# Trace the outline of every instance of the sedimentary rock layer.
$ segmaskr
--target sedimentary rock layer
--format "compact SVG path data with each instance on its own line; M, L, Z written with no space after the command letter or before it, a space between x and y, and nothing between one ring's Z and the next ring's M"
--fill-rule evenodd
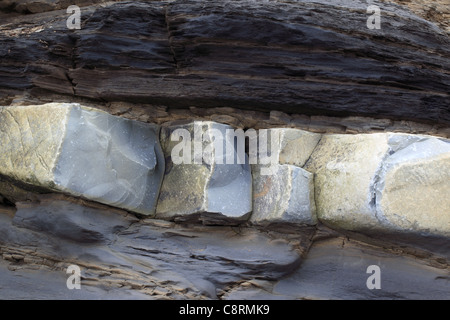
M239 224L249 219L254 224L281 223L314 225L318 221L342 230L363 232L410 233L417 235L448 237L450 230L450 203L445 195L449 193L449 164L450 144L448 140L430 136L389 133L346 135L334 134L323 135L287 128L254 131L235 130L230 126L214 122L193 122L185 124L165 126L159 136L159 127L112 116L104 112L74 104L54 104L36 106L1 107L0 112L0 140L2 144L0 194L11 203L31 199L28 192L42 193L58 191L150 216L156 214L158 218L183 221L200 219L205 224ZM249 157L245 152L246 135L248 144Z
M356 0L216 1L182 0L169 1L5 0L0 2L0 106L0 131L0 298L120 299L449 299L450 219L450 140L450 127L450 46L446 16L447 0L376 1ZM195 143L170 139L176 129L182 129L195 140L194 120L204 124L202 148L223 141L225 129L267 129L279 133L280 141L269 148L269 167L260 150L250 168L252 140L243 164L220 164L228 158L237 159L241 145L222 153L212 150L196 164ZM67 266L75 264L81 269L81 290L67 289ZM68 5L81 6L80 30L67 30ZM369 3L381 7L381 29L367 28ZM381 271L381 289L372 290L367 286L372 266ZM191 156L192 163L179 163L172 151ZM57 101L74 103L37 105ZM408 5L415 14L394 2Z
M104 112L74 104L58 104L54 103L38 106L0 107L0 144L2 148L0 155L0 174L8 179L30 188L37 187L47 191L55 190L148 215L154 213L164 170L164 159L159 142L159 127L112 116ZM2 193L7 196L8 191L4 186Z
M449 82L449 37L434 25L395 4L373 1L382 9L381 29L370 30L367 26L367 1L269 1L179 1L151 1L121 2L82 7L81 30L68 30L65 23L69 15L63 10L20 16L4 17L0 35L0 95L6 102L11 97L26 93L39 98L52 94L89 98L98 101L122 101L161 104L172 107L208 107L229 106L246 109L273 110L311 115L346 116L353 115L414 121L448 126L450 122L448 86Z
M139 220L118 210L82 206L78 203L54 197L42 197L39 204L19 203L15 217L10 217L0 211L0 255L0 298L5 299L189 299L437 299L448 300L448 264L443 260L416 250L414 256L404 251L406 247L395 247L390 251L331 233L325 229L305 229L293 230L283 229L283 233L252 228L188 226L155 219ZM371 264L381 268L381 290L369 290L366 285L369 275L365 272ZM69 290L66 285L68 278L67 267L74 264L79 266L82 276L79 290Z
M4 261L0 261L1 276L0 297L7 299L40 295L31 284L49 279L44 294L55 299L54 292L59 292L61 298L69 298L71 294L83 298L115 298L180 299L184 298L217 299L222 289L230 285L255 278L266 280L278 279L292 272L300 264L302 251L308 246L311 233L306 233L303 242L275 241L273 235L250 228L244 228L238 232L232 227L222 227L186 226L156 219L148 219L140 222L133 216L117 210L89 207L62 199L47 197L42 199L40 204L19 203L14 219L0 212L0 252L3 258L12 264L7 272ZM83 274L82 289L77 292L68 290L66 286L65 271L70 264L79 265ZM49 267L33 274L30 270L43 264ZM15 261L22 261L26 269L16 265ZM18 279L14 276L24 271L24 278ZM22 291L25 286L29 286L28 290ZM53 280L47 278L51 273Z

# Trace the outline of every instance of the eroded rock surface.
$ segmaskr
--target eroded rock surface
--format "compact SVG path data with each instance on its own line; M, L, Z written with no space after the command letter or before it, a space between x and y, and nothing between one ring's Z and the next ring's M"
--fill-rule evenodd
M164 170L164 159L159 142L159 127L112 116L99 110L83 107L77 104L62 104L54 103L37 106L7 107L0 108L0 142L2 149L0 156L0 174L30 188L37 187L48 190L56 190L125 209L150 216L154 213Z
M450 133L449 76L448 0L369 1L381 8L381 29L367 29L368 0L228 1L177 0L173 1L4 0L0 2L0 105L0 132L0 298L75 299L450 299L449 142ZM188 128L191 121L202 121L207 129L271 129L280 133L281 141L274 153L273 175L261 175L262 163L252 164L252 178L248 164L231 166L208 162L176 165L170 151L179 142L168 139L173 128ZM66 269L71 263L81 267L81 290L68 290ZM73 4L81 7L81 30L68 30L66 7ZM381 268L381 290L369 290L367 268L374 265ZM224 160L225 154L214 153L205 159ZM36 105L59 101L71 104L48 104L37 112ZM153 217L158 196L158 216ZM166 152L158 151L159 140ZM159 125L165 129L158 138Z
M273 170L271 175L262 175L256 171L253 175L253 186L254 190L253 197L253 211L250 221L257 224L283 222L288 223L313 225L317 223L316 211L314 197L314 185L313 174L301 168L290 165L278 165Z
M397 134L363 134L361 135L324 135L305 168L315 174L315 195L318 217L324 223L348 230L366 231L372 229L389 229L393 232L399 231L423 233L448 237L450 229L450 203L448 197L441 197L449 192L450 182L448 175L449 141L428 136Z
M214 219L230 219L236 222L247 220L252 210L252 177L247 155L245 153L241 154L243 158L240 165L237 158L239 154L233 141L228 141L227 130L234 131L231 126L210 122L194 122L188 124L163 128L161 134L161 141L166 159L167 159L166 170L157 207L157 218L181 218L200 214L202 220L214 223ZM184 135L173 135L181 129ZM228 152L231 156L231 161L227 161Z
M317 224L316 209L314 195L314 175L302 168L309 158L320 140L322 135L301 130L285 128L274 128L267 130L260 130L257 136L249 140L251 154L251 147L258 145L257 157L257 164L252 164L253 184L253 209L251 221L256 224L279 223L294 223L312 225Z
M0 279L5 279L0 287L0 296L5 299L38 297L40 288L34 286L47 280L45 296L51 298L71 298L65 285L67 278L65 272L68 265L77 263L83 272L82 289L75 296L97 299L104 295L117 298L217 298L222 289L230 285L255 278L267 280L277 279L292 272L300 263L302 251L307 248L312 233L306 234L302 241L297 237L292 243L287 239L277 239L276 235L250 228L184 226L166 221L151 219L137 222L135 217L111 209L86 207L63 199L46 198L39 204L19 206L14 218L0 213L0 250L2 257L10 263L8 275L3 273ZM17 282L22 283L21 288L28 286L28 290L23 292L11 287ZM13 279L22 274L22 281ZM5 262L1 262L1 268L5 268Z
M430 138L424 138L418 137L417 140L393 154L383 163L376 187L376 206L379 219L383 219L400 229L418 232L423 232L450 237L450 200L446 195L450 195L450 141Z
M317 242L312 246L306 259L297 271L285 278L277 282L257 281L250 281L241 286L237 286L227 291L223 298L228 299L302 299L365 300L450 300L450 271L448 267L440 265L431 266L411 256L398 254L384 251L372 246L343 238ZM367 286L367 281L372 272L367 273L368 266L378 266L380 271L380 289L374 289L370 290Z
M35 98L56 97L87 98L99 102L121 101L178 107L230 107L320 116L324 115L341 117L358 116L404 120L449 126L450 121L448 88L449 84L449 37L434 24L415 15L402 6L386 2L372 1L382 12L382 29L373 31L367 28L367 1L208 1L179 0L175 1L153 1L111 2L82 7L82 29L73 31L66 28L66 21L69 16L64 10L22 15L3 15L0 37L0 98L7 102L19 95L28 94ZM35 12L30 2L28 11Z

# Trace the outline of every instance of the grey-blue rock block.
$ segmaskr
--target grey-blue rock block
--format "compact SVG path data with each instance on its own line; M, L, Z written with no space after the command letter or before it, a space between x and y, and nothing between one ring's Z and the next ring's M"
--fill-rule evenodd
M66 193L145 215L154 215L164 172L164 158L159 142L159 126L130 120L114 116L100 110L86 107L73 103L52 103L43 105L0 108L0 143L2 150L0 157L0 174L23 184Z

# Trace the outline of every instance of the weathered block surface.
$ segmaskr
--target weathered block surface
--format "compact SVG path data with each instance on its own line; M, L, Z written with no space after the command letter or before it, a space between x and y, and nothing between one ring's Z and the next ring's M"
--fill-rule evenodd
M307 170L315 173L315 196L318 218L329 225L348 230L380 230L403 231L445 236L450 235L450 199L444 196L449 193L450 179L448 179L450 150L449 141L428 136L417 136L402 134L364 134L362 135L324 135L306 166Z
M267 149L271 157L279 164L285 164L294 165L299 167L303 167L320 140L321 134L306 131L297 129L285 128L273 128L267 130ZM279 142L272 147L272 140Z
M375 191L376 195L376 208L380 219L384 219L400 229L450 236L450 141L437 139L419 139L390 156L383 164Z
M273 128L265 131L260 130L258 134L258 164L252 164L253 184L253 210L251 221L256 224L275 223L280 222L306 224L316 224L317 220L315 211L313 175L301 168L307 161L320 140L321 135L297 129L283 128ZM257 145L251 138L249 144Z
M372 135L323 135L322 139L305 168L307 170L315 173L315 195L318 218L326 222L337 223L345 229L350 229L362 226L377 226L378 222L376 218L371 204L372 198L372 192L371 187L374 182L374 177L379 166L388 151L387 139L385 134L376 134Z
M164 160L158 139L159 127L112 116L104 112L74 104L61 104L53 103L39 106L5 107L0 108L0 142L3 150L0 156L0 174L17 182L50 190L60 191L150 216L154 212L164 169Z
M291 165L277 165L272 175L261 175L259 170L253 170L253 212L250 221L257 224L264 223L284 222L288 223L313 225L317 223L314 196L314 189L313 174L301 168Z
M232 163L227 163L226 129L234 129L230 126L212 122L197 122L188 124L163 128L161 134L161 141L166 159L166 171L157 208L157 218L171 218L196 214L210 213L214 216L242 220L246 220L252 209L252 179L250 166L246 155L244 164ZM187 151L193 155L183 163L175 164L172 158L172 152L175 148L177 155L186 156ZM176 129L183 130L189 135L181 140L171 141L172 134ZM198 133L200 133L199 148L197 148L195 140ZM186 148L182 151L177 148L186 142ZM236 150L234 146L230 151L235 159ZM218 139L213 143L215 133L219 133ZM195 150L201 150L199 156L195 156ZM217 148L221 148L222 152L218 152Z

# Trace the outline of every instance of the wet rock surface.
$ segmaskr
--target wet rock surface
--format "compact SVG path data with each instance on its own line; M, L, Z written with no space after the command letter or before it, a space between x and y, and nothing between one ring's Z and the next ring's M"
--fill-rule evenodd
M367 29L367 0L209 1L182 0L170 1L5 0L0 2L0 106L0 168L0 299L450 299L449 178L450 98L449 49L447 0L369 1L381 8L381 29ZM209 162L189 165L175 164L171 152L178 141L170 141L170 133L197 120L210 129L269 129L280 133L281 143L271 152L276 158L268 175L260 175L266 164L223 165ZM81 30L67 30L68 5L81 6ZM68 290L68 269L73 264L81 269L81 290ZM369 266L381 268L381 290L368 288ZM229 154L211 153L208 160L225 160L228 154L235 158L235 150ZM244 147L251 159L251 142L249 138ZM48 104L44 112L35 112L37 105ZM165 151L158 151L158 140Z
M384 252L375 247L342 238L323 241L314 244L309 251L307 258L296 272L277 282L250 282L245 286L233 288L223 297L227 299L307 299L358 300L400 300L404 299L419 300L446 300L450 299L449 282L449 269L424 264L413 257L405 256ZM371 273L365 273L370 265L380 266L381 288L370 290L366 284L367 280Z
M307 115L362 116L448 125L450 121L448 108L449 62L449 41L447 36L434 25L416 16L402 7L391 3L377 2L384 14L381 30L371 30L366 27L368 17L366 1L297 1L293 2L219 1L204 2L183 0L179 1L119 2L83 7L81 30L67 30L66 23L68 16L64 11L49 11L26 16L12 15L4 20L1 35L0 92L3 100L26 93L38 98L59 95L111 102L122 101L163 105L174 107L215 107L230 106L238 108L269 111L274 110Z
M441 299L448 299L449 268L446 260L424 251L407 252L401 247L382 248L342 236L323 227L290 229L285 226L280 229L283 233L270 229L201 226L197 225L183 225L155 219L140 220L119 210L83 206L79 203L49 195L39 203L19 206L14 218L0 213L0 251L3 258L0 262L1 275L0 298L5 299L203 299ZM66 286L68 265L77 264L81 270L81 290L68 290ZM381 290L367 289L367 267L374 264L381 268ZM57 208L67 208L68 212Z
M23 297L41 297L35 285L48 281L47 296L58 298L57 293L65 287L67 265L78 264L82 270L83 290L75 296L89 298L99 298L103 295L122 298L217 298L223 288L243 280L256 278L270 280L277 279L293 271L300 264L302 251L309 245L308 234L301 243L298 239L291 242L287 239L277 239L276 235L250 228L185 226L164 221L151 219L139 222L131 216L105 209L89 208L70 202L64 204L59 200L46 199L46 203L19 208L14 218L1 213L0 234L1 251L4 259L3 266L9 261L9 275L1 275L8 280L0 285L0 296L5 299ZM21 292L10 287L22 273L22 289L27 282L28 292ZM64 292L63 298L71 297L70 293ZM109 220L105 225L105 214ZM54 273L57 277L49 280Z

